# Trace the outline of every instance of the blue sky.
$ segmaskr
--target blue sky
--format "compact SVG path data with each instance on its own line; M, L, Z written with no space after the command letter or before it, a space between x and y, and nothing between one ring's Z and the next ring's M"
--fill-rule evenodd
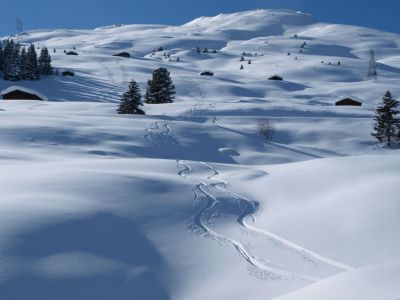
M310 13L318 20L329 22L360 25L400 33L400 0L267 0L149 0L145 1L129 0L40 0L36 1L28 0L1 0L1 18L0 35L14 34L16 18L22 18L24 25L24 29L53 28L93 28L98 26L123 23L125 24L144 23L181 24L201 15L215 15L222 12L231 12L259 8L281 8L297 10Z

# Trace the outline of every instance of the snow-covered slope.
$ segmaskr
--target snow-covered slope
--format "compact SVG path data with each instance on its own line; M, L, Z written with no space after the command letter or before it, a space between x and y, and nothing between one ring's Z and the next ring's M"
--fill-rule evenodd
M23 33L22 42L52 48L53 65L60 70L74 70L76 77L49 77L37 82L22 82L17 84L43 93L50 101L0 101L0 299L133 299L276 299L400 299L399 282L400 245L398 184L400 180L398 150L378 146L370 135L375 107L387 89L400 96L400 39L399 35L353 26L321 23L304 13L279 10L257 10L200 18L181 26L153 25L117 25L88 30L39 30ZM144 90L153 70L161 66L169 68L177 89L176 102L168 105L144 105L147 116L122 116L115 113L116 106L130 79L135 79ZM256 125L259 119L270 119L275 129L272 141L264 141L257 132ZM365 81L371 47L377 53L379 77L378 81ZM362 100L362 107L336 107L332 104L346 94ZM75 48L79 56L67 56L62 51ZM123 51L131 53L130 59L112 56ZM269 81L269 77L276 74L283 76L284 81ZM0 80L0 90L16 84ZM199 76L205 70L215 72L213 77Z
M342 274L316 284L287 296L280 297L275 300L279 300L320 299L334 300L339 299L380 299L385 300L396 299L400 292L399 286L400 268L399 264L390 265L373 266L356 270Z

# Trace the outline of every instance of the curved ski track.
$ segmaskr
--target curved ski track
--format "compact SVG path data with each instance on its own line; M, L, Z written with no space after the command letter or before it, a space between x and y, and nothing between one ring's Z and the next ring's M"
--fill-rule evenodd
M283 238L264 230L257 228L249 223L255 223L254 215L258 208L258 203L247 198L228 189L229 183L218 178L222 174L220 170L204 162L198 162L198 164L208 169L212 173L205 180L194 184L193 188L194 198L194 202L197 208L199 202L202 198L206 200L206 204L193 216L193 221L198 231L202 233L204 236L212 238L224 245L231 245L238 253L249 265L256 275L264 279L281 279L285 280L294 279L301 279L313 282L322 280L319 278L284 270L269 266L250 254L240 242L218 233L210 227L216 215L216 208L219 204L219 200L210 190L215 189L224 193L236 200L240 206L245 208L241 214L237 217L237 223L246 230L261 235L270 240L275 244L294 252L310 262L319 262L344 271L354 269L349 266L325 257L302 247ZM189 175L193 173L193 169L188 162L177 160L178 171L178 175L183 177L192 182L196 180Z

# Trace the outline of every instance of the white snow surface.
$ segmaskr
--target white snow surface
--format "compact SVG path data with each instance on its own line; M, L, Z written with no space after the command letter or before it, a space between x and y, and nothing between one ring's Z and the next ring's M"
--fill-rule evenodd
M45 94L50 101L0 101L0 299L83 300L133 299L156 300L216 299L220 300L253 299L311 300L315 299L400 300L400 200L399 196L400 160L398 147L379 146L371 136L374 110L387 88L396 96L400 95L400 36L367 28L318 22L308 14L282 10L258 10L200 18L181 26L153 25L117 25L88 30L37 30L23 33L22 42L51 49L54 68L75 71L75 77L51 76L38 81L23 81L17 85ZM144 105L146 116L116 115L116 107L130 80L135 79L144 91L153 69L167 66L177 89L176 102L164 105ZM257 133L256 124L261 119L269 119L274 127L273 141L266 141ZM375 50L378 61L379 80L366 81L370 48ZM334 107L334 102L343 95L351 95L364 102L362 107ZM0 90L5 90L15 83L0 80ZM112 56L123 51L130 52L131 59ZM75 48L79 56L66 56L63 51ZM283 81L268 81L273 74L281 74ZM213 77L199 76L204 69L215 73Z

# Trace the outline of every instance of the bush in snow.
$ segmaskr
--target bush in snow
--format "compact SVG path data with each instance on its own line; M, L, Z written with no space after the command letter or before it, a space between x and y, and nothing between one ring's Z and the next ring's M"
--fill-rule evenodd
M118 114L139 114L143 115L146 113L139 106L143 106L142 99L142 98L139 87L136 81L132 80L129 86L129 87L128 91L123 94L121 101L117 110Z
M145 96L145 102L149 104L157 104L172 103L174 98L175 93L175 86L172 81L169 71L165 68L159 68L154 71L152 79L148 80L148 84L147 89Z
M272 123L268 120L259 120L257 123L256 128L258 132L264 139L268 140L272 140L274 133L274 127Z
M400 130L400 119L396 116L399 114L399 110L397 110L399 103L392 95L388 90L382 99L383 103L377 107L376 111L375 120L375 126L372 135L373 136L378 139L379 142L383 143L383 142L390 146L394 138L399 138Z

